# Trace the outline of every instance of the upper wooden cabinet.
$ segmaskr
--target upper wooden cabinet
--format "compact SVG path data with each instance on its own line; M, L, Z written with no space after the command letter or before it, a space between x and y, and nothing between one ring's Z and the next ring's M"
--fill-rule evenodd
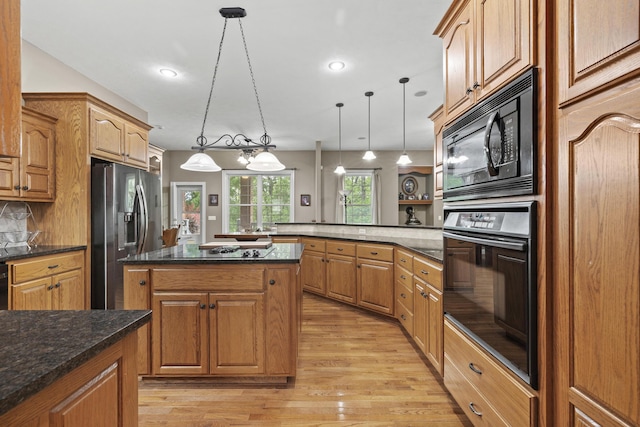
M20 128L21 106L21 44L20 21L20 0L3 0L0 4L0 55L1 59L0 64L0 157L20 157Z
M33 110L22 107L22 155L18 158L0 158L0 198L10 200L53 201L55 194L55 127L56 119Z
M564 0L557 3L558 25L558 41L556 50L558 62L559 102L561 104L588 96L592 92L611 87L628 78L640 75L640 1L634 0L612 2L603 8L601 2L594 0L569 1Z
M148 158L149 156L148 165L148 172L158 175L162 175L163 154L165 150L152 144L148 144Z
M453 3L436 29L434 33L443 39L444 47L443 55L445 92L444 112L447 122L457 116L475 103L507 82L534 63L533 54L534 28L533 21L534 15L533 2L529 0L460 0Z
M445 116L444 115L444 106L442 105L429 116L434 125L434 167L433 171L434 177L434 199L442 199L443 193L443 133Z
M89 110L90 120L90 152L92 156L148 169L148 129L131 123L119 116L99 107L92 105Z

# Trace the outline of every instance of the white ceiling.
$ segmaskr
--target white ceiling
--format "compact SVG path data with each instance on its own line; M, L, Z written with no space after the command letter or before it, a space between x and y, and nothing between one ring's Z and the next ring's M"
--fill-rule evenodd
M216 0L22 0L22 36L27 41L146 111L152 126L151 142L166 149L183 150L193 145L200 132L224 20L218 11L222 7L238 6L246 9L247 15L242 22L267 130L279 150L313 150L318 140L325 150L338 150L338 102L342 102L342 150L365 150L367 145L367 91L375 92L371 100L371 144L373 150L402 150L402 86L398 80L402 77L410 77L406 87L406 146L408 150L430 149L433 145L433 128L428 116L443 102L442 41L431 34L452 0L247 0L229 3ZM225 133L243 133L256 140L263 132L236 19L229 19L205 134L210 141ZM326 65L335 58L344 61L348 67L341 72L331 72ZM164 67L176 70L180 75L172 80L161 76L157 70ZM418 91L427 91L426 96L413 96Z

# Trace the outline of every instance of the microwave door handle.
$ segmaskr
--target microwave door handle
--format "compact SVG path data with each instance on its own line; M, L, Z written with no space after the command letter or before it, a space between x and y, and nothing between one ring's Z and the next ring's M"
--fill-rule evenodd
M148 229L148 215L146 199L143 189L141 185L136 185L136 191L138 195L137 200L138 198L140 217L140 225L138 246L137 250L137 254L141 254L147 239Z
M487 169L490 176L498 176L498 170L493 161L491 155L491 150L490 146L491 138L491 131L493 126L496 121L500 119L499 112L495 110L490 116L487 122L484 135L484 150L486 159Z
M474 237L463 235L447 232L443 232L443 237L464 241L477 244L484 245L523 252L527 249L527 244L523 242L515 242L498 240Z

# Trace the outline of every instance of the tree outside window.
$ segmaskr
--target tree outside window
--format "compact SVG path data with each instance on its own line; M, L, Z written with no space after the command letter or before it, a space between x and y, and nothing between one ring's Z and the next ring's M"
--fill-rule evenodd
M373 224L372 187L373 173L369 172L347 171L344 180L344 190L348 191L349 195L346 202L345 217L345 223L350 224Z

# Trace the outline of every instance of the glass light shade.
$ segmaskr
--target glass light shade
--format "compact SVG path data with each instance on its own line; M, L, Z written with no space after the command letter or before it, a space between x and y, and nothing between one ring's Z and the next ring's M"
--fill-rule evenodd
M221 167L217 165L213 159L208 155L202 152L198 152L190 157L188 161L181 165L180 168L185 170L201 172L216 172L221 171Z
M339 164L334 171L334 173L341 175L346 173L346 171L342 165L340 164Z
M245 165L249 163L249 161L246 157L245 159L243 152L242 154L241 152L237 160L237 161L242 164Z
M247 169L255 171L279 171L285 169L285 165L279 162L275 155L267 151L263 151L256 156L255 157L246 167Z
M398 165L406 165L412 163L412 161L409 157L405 151L400 157L397 162Z
M369 151L366 151L362 158L362 159L367 160L371 160L376 159L376 155L371 150L367 150Z

